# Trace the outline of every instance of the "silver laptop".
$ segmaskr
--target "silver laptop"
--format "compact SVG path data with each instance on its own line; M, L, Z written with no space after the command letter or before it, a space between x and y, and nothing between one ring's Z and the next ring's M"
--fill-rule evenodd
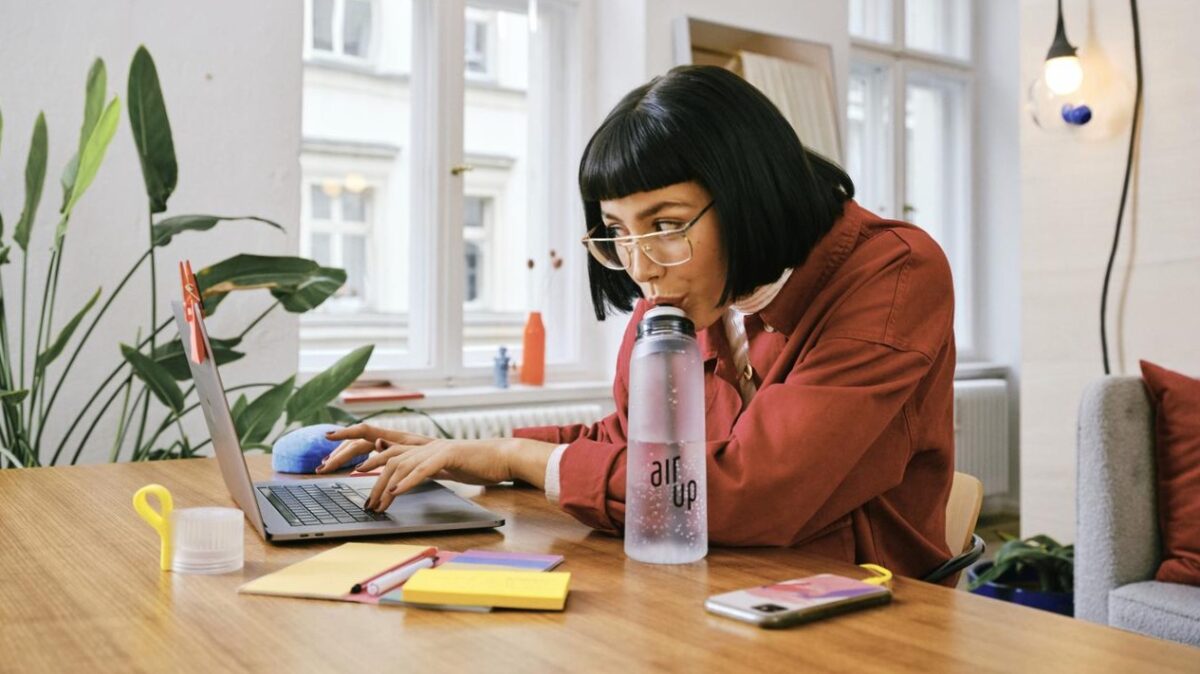
M172 305L181 339L225 484L234 500L261 536L269 542L315 538L336 538L499 527L505 523L503 518L476 505L435 482L429 481L396 498L384 513L367 512L362 509L375 483L376 477L304 479L252 482L242 451L215 361L211 356L198 365L191 358L188 327L181 303L173 301ZM206 329L200 320L202 337L208 354L212 353Z

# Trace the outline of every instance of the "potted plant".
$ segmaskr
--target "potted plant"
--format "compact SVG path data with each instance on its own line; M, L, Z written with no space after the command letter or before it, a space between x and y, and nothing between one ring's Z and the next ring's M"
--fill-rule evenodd
M968 590L974 593L1073 617L1073 570L1074 554L1073 545L1064 546L1049 536L1041 535L1022 540L1001 533L1005 542L993 561L980 562L968 571Z
M57 221L44 284L38 289L28 273L32 256L43 253L30 243L47 177L48 132L44 114L36 119L26 163L24 208L7 232L0 217L0 266L20 261L20 294L0 283L0 468L75 464L106 415L115 413L116 432L109 443L109 460L150 460L193 457L211 441L193 442L180 422L200 404L187 402L195 393L180 342L172 334L173 318L161 314L165 300L157 295L159 257L176 236L198 236L217 227L284 227L263 217L184 214L163 217L179 173L165 101L153 59L145 47L138 48L129 69L126 106L146 189L146 238L134 252L143 251L119 283L105 294L100 288L64 324L54 324L61 271L64 284L80 283L76 265L62 265L74 208L97 175L121 118L120 98L108 95L106 65L97 58L87 76L83 122L77 151L62 172L62 205L49 216ZM300 314L314 309L336 293L346 280L346 272L300 257L239 254L202 268L196 274L205 316L211 316L233 292L268 291L275 301L237 334L212 338L213 357L220 366L247 355L237 350L249 332L275 309ZM235 426L243 449L271 450L273 430L281 435L299 426L328 422L355 423L362 420L333 404L337 395L363 372L374 347L366 344L300 385L294 375L280 383L261 382L229 388ZM141 281L150 289L149 323L139 326L138 316L121 316L118 320L138 331L131 344L114 345L110 354L116 364L99 384L72 370L89 339L118 296L148 261L149 275ZM87 402L52 417L60 393L68 382L73 386L96 386ZM257 395L247 398L244 389L260 389ZM375 413L413 411L405 407Z

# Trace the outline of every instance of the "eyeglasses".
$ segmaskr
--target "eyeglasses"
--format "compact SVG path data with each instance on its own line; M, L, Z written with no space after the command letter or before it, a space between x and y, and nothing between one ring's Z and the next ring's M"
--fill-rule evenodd
M627 270L631 267L635 250L639 250L651 261L660 266L678 266L691 260L693 253L692 245L687 236L688 230L698 222L716 202L711 200L694 218L675 228L645 234L614 237L597 237L592 234L605 232L606 225L597 225L581 240L592 256L601 264L607 268L615 270Z

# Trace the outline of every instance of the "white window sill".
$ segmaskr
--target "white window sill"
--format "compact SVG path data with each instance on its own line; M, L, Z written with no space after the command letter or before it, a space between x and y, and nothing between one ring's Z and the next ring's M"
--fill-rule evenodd
M956 364L955 379L960 380L993 378L1008 379L1010 375L1010 368L1002 364L984 361L972 361L970 362L960 362Z
M382 410L407 407L426 411L478 407L488 407L593 401L602 401L610 407L612 403L612 382L604 380L587 380L551 383L541 386L530 386L513 383L508 389L499 389L493 386L476 386L421 388L424 398L409 400L353 403L339 405L357 416ZM1000 364L980 361L957 364L955 380L993 378L1008 378L1010 368Z
M549 383L543 386L528 386L514 383L507 389L499 389L493 386L469 386L449 388L426 388L421 390L425 397L420 399L396 401L366 402L339 405L354 414L361 415L382 410L406 407L428 411L448 409L591 401L602 401L611 407L612 383L607 381L579 381L571 382Z

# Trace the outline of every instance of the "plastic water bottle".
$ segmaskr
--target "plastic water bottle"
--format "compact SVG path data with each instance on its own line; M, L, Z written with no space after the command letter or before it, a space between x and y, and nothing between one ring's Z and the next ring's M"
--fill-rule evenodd
M625 528L625 553L630 558L647 563L678 564L700 560L708 553L703 365L695 338L695 327L681 309L663 306L648 310L639 325L630 365L629 416Z

